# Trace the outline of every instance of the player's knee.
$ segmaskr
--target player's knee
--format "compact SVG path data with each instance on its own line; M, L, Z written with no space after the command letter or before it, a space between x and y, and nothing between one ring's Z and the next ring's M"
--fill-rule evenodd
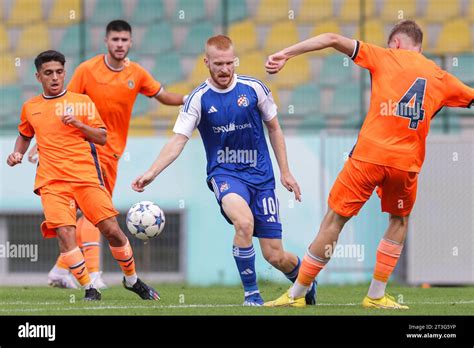
M389 225L390 223L391 227L404 228L408 228L408 224L409 216L402 216L390 215L389 221Z
M272 250L269 252L264 253L264 257L268 263L269 263L273 266L278 269L283 265L284 261L284 252L279 250Z
M234 223L235 228L236 230L236 234L243 237L251 237L253 234L254 225L252 220L250 219L242 219L242 220L235 222Z
M77 246L76 241L76 230L74 226L62 226L64 227L59 227L57 230L57 239L58 237L61 252L65 252L71 250Z
M111 246L120 246L125 244L127 239L123 232L116 221L104 221L100 223L99 222L98 226L100 230L103 235L107 240Z

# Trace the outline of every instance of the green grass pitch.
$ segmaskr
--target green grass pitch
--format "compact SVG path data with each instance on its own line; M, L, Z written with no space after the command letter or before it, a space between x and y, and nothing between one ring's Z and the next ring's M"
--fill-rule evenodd
M44 287L0 287L0 315L474 315L474 287L413 288L415 287L389 286L388 292L411 307L406 311L369 310L361 307L360 303L366 293L368 285L322 286L318 287L318 305L299 309L293 308L282 308L242 307L243 293L241 287L226 287L222 286L200 287L172 284L154 284L162 299L158 302L141 300L118 285L102 291L102 301L92 303L83 301L83 290L68 290ZM275 299L287 289L287 285L279 284L260 284L261 292L265 300Z

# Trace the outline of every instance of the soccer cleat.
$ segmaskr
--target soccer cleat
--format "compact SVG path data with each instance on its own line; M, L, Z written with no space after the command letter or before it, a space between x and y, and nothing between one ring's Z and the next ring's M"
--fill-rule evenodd
M92 287L85 290L85 294L84 301L100 301L101 299L101 293L95 288Z
M54 287L69 289L78 289L78 287L75 282L73 276L72 278L71 274L63 275L53 274L55 273L51 272L48 275L48 285Z
M266 302L263 306L270 307L296 307L301 308L306 306L306 302L305 297L298 298L294 298L289 295L289 290L287 290L284 294L277 299L273 301Z
M95 288L98 289L107 289L107 286L101 276L102 274L101 270L100 272L94 272L90 273L91 282L93 283Z
M243 306L262 306L264 305L264 301L261 296L260 293L255 293L251 295L245 297L243 304Z
M122 282L124 287L128 290L129 290L139 295L141 299L148 300L160 300L160 297L158 292L149 286L147 285L138 278L136 282L133 286L129 286L126 281L125 277L124 277Z
M313 282L311 287L309 291L306 293L305 297L305 301L307 305L316 305L317 295L317 286L318 284L316 278Z
M387 294L385 294L382 298L378 299L372 299L367 296L363 299L362 304L363 308L368 308L389 309L405 309L403 310L409 309L409 307L405 305L400 304L396 301L394 297Z

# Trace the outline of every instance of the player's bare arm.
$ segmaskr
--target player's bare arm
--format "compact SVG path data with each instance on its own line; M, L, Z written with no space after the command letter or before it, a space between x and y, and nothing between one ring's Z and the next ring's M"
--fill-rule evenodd
M169 92L165 90L162 90L155 98L161 103L167 105L171 105L176 106L184 104L184 96L180 94Z
M187 143L188 139L185 135L179 134L175 134L165 145L162 149L159 155L148 171L147 171L142 175L136 178L132 183L132 189L138 192L143 192L145 186L149 185L160 173L178 158Z
M287 157L286 146L283 133L282 131L277 117L275 116L270 120L265 122L266 127L267 127L271 145L275 154L280 171L280 179L282 184L288 191L293 192L297 201L301 201L301 191L299 186L297 182L294 178L289 169Z
M28 152L27 157L29 162L36 164L38 160L38 153L37 144L35 144Z
M107 134L105 129L101 128L97 128L91 127L85 124L72 115L67 115L62 118L62 122L67 125L69 125L77 128L86 136L87 140L96 144L101 145L105 145L107 138Z
M7 157L7 164L10 166L14 166L21 163L23 158L23 156L26 152L30 144L32 138L28 138L21 135L19 135L16 140L16 141L13 152Z
M332 33L325 33L308 39L286 48L268 57L265 67L267 72L271 74L278 73L289 59L308 52L320 50L331 47L347 55L352 56L355 48L355 41L340 35Z

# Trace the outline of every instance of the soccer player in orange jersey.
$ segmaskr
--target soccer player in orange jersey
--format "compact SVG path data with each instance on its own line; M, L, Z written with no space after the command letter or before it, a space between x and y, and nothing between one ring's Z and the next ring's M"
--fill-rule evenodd
M418 176L425 156L425 142L432 119L442 107L470 107L474 100L474 89L470 88L426 58L421 53L423 34L419 26L414 21L406 20L397 24L392 30L388 39L388 48L384 48L330 33L319 35L284 49L268 58L265 66L268 73L278 73L289 59L304 53L331 47L351 57L356 64L371 71L372 87L370 106L356 143L344 167L340 173L329 195L327 212L321 224L319 232L309 247L302 263L297 280L293 286L277 300L266 303L267 306L286 306L301 307L305 305L304 296L306 289L328 262L344 224L361 209L376 187L381 200L382 211L389 213L389 226L377 249L375 270L369 290L361 305L366 308L405 309L409 307L396 302L394 298L385 293L386 284L400 256L406 235L409 216L415 202Z
M169 92L142 67L138 64L129 60L127 55L132 45L132 27L124 20L114 20L107 25L106 29L105 44L108 51L82 63L75 71L67 88L68 91L88 95L95 104L107 128L108 140L106 144L98 149L106 189L112 196L116 181L118 162L125 149L131 116L134 103L139 93L156 99L163 104L172 105L181 105L186 96ZM99 273L100 239L100 234L97 228L86 219L79 217L77 225L78 243L84 254L86 264L97 287L102 288L106 287ZM74 287L74 283L70 281L69 273L65 264L59 256L56 264L48 275L48 283L53 286L64 287ZM30 152L29 158L35 154Z
M119 226L115 217L118 213L113 206L111 196L105 187L96 145L105 145L107 138L106 128L94 104L88 96L64 90L65 58L60 52L50 50L40 54L35 58L36 75L43 88L43 94L30 99L23 105L19 130L13 153L8 156L7 165L14 166L20 163L29 146L31 139L36 136L40 158L40 162L37 169L34 192L40 196L46 220L40 225L44 238L57 237L62 261L85 290L85 300L101 300L101 295L92 281L82 253L76 243L76 210L80 209L89 221L100 230L109 243L112 254L119 264L124 274L123 283L125 288L136 293L143 299L158 300L159 296L155 290L145 284L137 277L132 249L127 238Z

